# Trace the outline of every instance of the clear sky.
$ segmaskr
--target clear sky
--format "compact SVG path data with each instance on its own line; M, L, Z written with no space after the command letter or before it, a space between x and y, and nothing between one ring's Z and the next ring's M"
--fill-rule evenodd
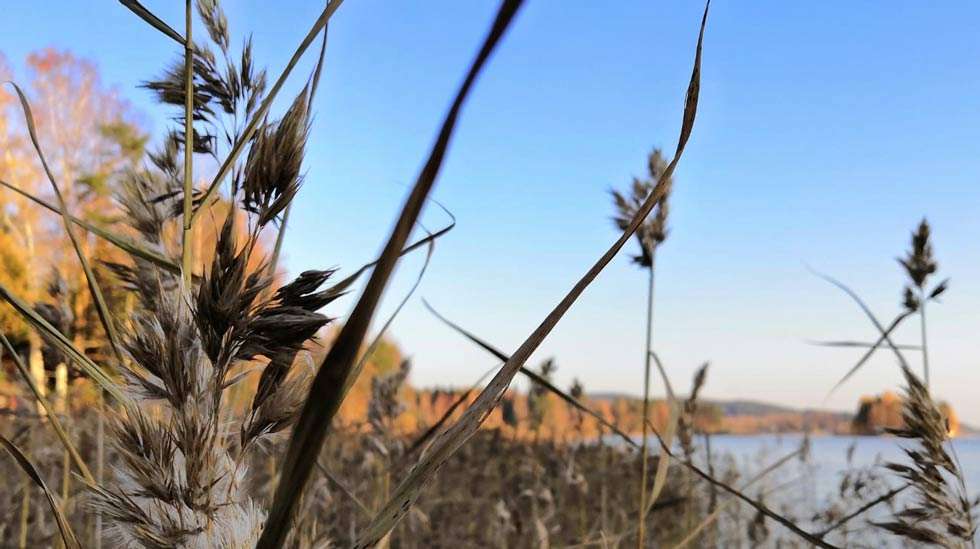
M676 384L684 388L698 363L711 360L707 397L757 399L798 406L853 409L859 395L897 387L900 379L894 360L884 354L827 401L825 395L861 352L810 347L808 339L872 339L874 330L843 294L806 272L807 263L852 285L886 321L898 312L903 278L894 259L908 246L908 233L924 214L932 222L941 274L953 280L943 304L931 307L930 322L934 391L954 404L964 419L980 425L980 316L980 201L978 139L980 132L980 5L973 3L715 1L705 41L701 104L692 140L676 174L670 238L659 253L655 344ZM695 2L564 2L528 1L470 97L434 195L458 217L458 227L440 242L419 294L464 326L507 350L515 348L614 238L608 190L642 174L651 146L674 147L702 6ZM448 102L493 16L496 2L346 0L331 23L327 61L306 163L307 175L286 240L286 266L293 271L334 266L352 270L376 255L430 145ZM66 48L97 63L106 82L116 86L145 116L147 129L161 136L167 117L137 85L174 57L178 48L113 1L85 1L7 2L0 18L0 49L16 69L28 51L46 46ZM645 277L622 255L585 293L531 361L556 356L560 385L580 377L588 391L641 392ZM396 320L392 334L414 360L413 382L423 385L467 385L495 362L431 318L416 297ZM225 1L233 36L253 31L257 59L277 73L320 11L319 1ZM381 312L388 313L416 276L421 257L404 261ZM145 4L176 27L182 26L181 3L147 0ZM306 78L313 62L312 50L281 95L287 102ZM443 213L431 207L424 218L431 229L446 222ZM915 344L916 323L909 323L899 339ZM343 317L350 300L328 311Z

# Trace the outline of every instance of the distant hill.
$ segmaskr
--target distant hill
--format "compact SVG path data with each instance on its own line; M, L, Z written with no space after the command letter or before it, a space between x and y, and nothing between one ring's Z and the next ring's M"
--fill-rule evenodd
M901 407L897 396L886 392L886 396L862 398L856 407L856 413L817 409L801 409L758 401L737 399L733 400L705 399L701 401L701 407L713 409L720 418L720 424L711 430L722 433L745 434L800 431L839 434L881 434L885 427L898 427L901 419L896 420L896 406ZM594 401L614 402L623 400L630 401L640 401L636 396L613 392L590 393L589 398ZM959 435L971 435L980 434L975 428L958 422L948 405L942 403L943 410L951 415L953 431ZM889 405L888 414L879 410Z
M702 399L698 401L703 404L717 407L725 416L748 415L769 415L787 413L801 413L805 412L816 413L824 413L836 415L849 420L854 415L846 412L814 409L801 409L759 401L740 399L729 400L709 399ZM641 400L634 395L614 392L589 393L589 398L593 400L602 400L611 401L619 399L634 400ZM678 395L679 399L684 399L687 395Z
M839 411L812 409L800 409L758 401L739 399L734 400L704 399L699 401L699 408L709 410L715 421L701 427L708 431L718 433L745 434L791 432L808 431L806 432L843 434L851 432L853 414ZM592 393L588 397L595 401L604 401L613 402L623 400L640 401L636 396L612 392ZM685 396L678 395L682 400Z

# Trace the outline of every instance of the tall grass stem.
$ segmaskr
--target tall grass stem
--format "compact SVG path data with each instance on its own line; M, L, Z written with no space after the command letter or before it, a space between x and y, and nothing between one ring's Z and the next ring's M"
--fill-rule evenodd
M185 0L185 10L186 38L184 42L185 48L185 96L184 129L185 134L183 188L183 220L182 265L182 277L185 285L189 290L192 280L193 258L193 235L192 231L193 223L193 161L194 139L193 121L194 93L193 77L194 71L193 63L192 18L192 9L191 0Z
M645 533L645 518L648 472L648 431L647 420L649 413L649 394L652 346L653 297L654 293L655 279L654 273L655 257L651 252L651 264L648 270L648 286L646 324L646 336L644 356L644 386L642 410L643 423L642 427L641 458L641 481L640 488L638 537L637 546L643 548Z

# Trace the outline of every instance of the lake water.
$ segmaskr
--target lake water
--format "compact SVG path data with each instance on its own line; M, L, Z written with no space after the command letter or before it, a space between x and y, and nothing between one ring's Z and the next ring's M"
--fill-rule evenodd
M755 497L770 490L765 497L766 504L775 509L790 509L796 517L812 516L814 510L825 509L829 502L840 501L839 493L842 479L848 469L862 468L877 472L894 487L903 483L880 465L887 462L907 463L908 459L901 450L902 446L912 446L912 442L892 437L811 436L810 457L806 463L795 461L788 463L749 490L748 494ZM732 462L745 480L799 447L802 439L801 434L744 436L720 435L711 437L710 444L716 467ZM952 442L962 468L970 496L975 497L980 491L980 437L963 437ZM867 526L867 518L882 518L890 512L882 505L876 514L872 513L850 523L860 530L856 536L879 540L879 544L889 545L881 531ZM880 491L870 490L868 500L886 492L888 488L882 485ZM698 439L699 453L704 454L704 439ZM844 513L856 510L860 504L855 504ZM774 524L769 527L774 530L782 528Z

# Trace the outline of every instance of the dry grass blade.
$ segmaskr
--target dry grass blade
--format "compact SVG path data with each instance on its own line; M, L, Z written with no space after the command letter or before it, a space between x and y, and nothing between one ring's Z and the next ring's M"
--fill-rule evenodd
M658 356L652 350L650 354L655 363L664 383L668 401L669 414L665 432L665 441L668 446L673 443L681 413L680 407L665 369ZM654 478L654 483L648 500L646 500L645 509L640 520L645 520L666 484L671 455L667 452L661 451L659 456L657 468ZM643 418L644 423L649 423L648 418ZM646 490L646 486L641 486L641 490Z
M826 528L816 535L823 537L844 525L855 518L862 515L874 507L882 503L889 501L899 494L912 486L911 482L897 488L893 489L861 506L854 511L843 517L832 525Z
M318 60L313 74L311 80L311 87L309 97L307 101L308 108L307 111L308 116L311 116L314 101L319 84L326 53L329 25L324 25L321 47ZM285 210L280 224L268 269L269 276L274 276L277 268L293 202L294 201L290 201Z
M318 460L316 464L317 467L327 480L332 484L357 506L358 510L367 517L371 517L371 511L358 497L337 478Z
M700 29L692 75L685 104L685 110L676 154L646 202L622 234L583 276L516 351L459 420L445 432L437 436L426 455L397 487L389 501L375 517L355 547L368 547L378 542L405 514L418 497L423 486L451 455L471 437L500 400L515 375L571 306L632 236L642 222L668 190L661 183L671 176L690 136L696 112L700 75L700 65L704 30L708 11L706 6Z
M864 301L850 288L841 282L834 278L814 270L811 267L810 271L815 275L821 278L843 291L859 306L878 331L880 335L880 340L887 344L892 350L901 364L907 367L907 362L896 344L891 339L889 335L890 331L883 326Z
M51 344L82 368L93 380L120 402L128 403L130 399L121 392L116 384L102 369L76 348L62 333L52 326L29 305L15 295L4 285L0 283L0 298L8 303L35 329Z
M313 381L307 401L294 429L270 512L257 547L263 549L280 548L285 540L296 504L310 475L313 465L311 458L319 452L333 418L341 404L343 392L370 323L383 292L437 177L463 103L478 75L521 4L520 0L507 0L502 5L492 28L458 92L442 126L435 144L407 200L369 281L355 307L320 367ZM374 541L388 532L387 527Z
M817 547L828 549L837 549L837 547L823 540L818 536L800 528L794 522L771 510L764 504L746 495L741 491L725 483L714 478L690 462L683 460L677 460L682 464L704 480L747 503L763 515L779 523L800 537ZM669 455L673 455L663 438L654 430L662 449Z
M903 321L915 312L910 311L906 311L895 318L889 326L880 334L879 338L875 343L870 345L867 350L858 361L834 386L828 394L828 396L834 392L856 373L871 357L876 350L880 348L899 325ZM911 346L901 346L892 344L895 349L909 348ZM847 345L831 345L834 346L849 346ZM918 348L913 345L912 348Z
M720 505L708 515L684 537L681 541L674 545L672 549L681 549L696 540L699 534L718 519L726 508L737 501L735 498L731 498ZM805 452L805 448L800 448L784 456L761 471L752 477L739 488L743 492L762 479L791 460L801 455ZM822 537L824 533L819 534Z
M17 462L21 468L42 491L47 499L58 526L63 542L68 549L77 549L81 547L74 533L55 496L49 489L37 469L20 449L5 437L0 436L0 441Z
M383 337L403 308L418 288L422 281L431 260L432 255L434 251L434 240L430 240L427 249L423 264L413 284L392 313L385 322L361 357L355 365L347 379L341 399L344 399L356 380L359 376L368 360L376 351L382 341Z
M880 347L885 342L880 337L878 342L871 343L860 341L825 341L811 340L806 342L812 345L817 346L829 347L876 349ZM921 350L921 346L909 344L896 344L896 347L901 350Z
M199 200L201 204L207 204L218 189L222 180L232 169L238 158L259 128L272 103L285 81L308 47L325 26L330 18L340 6L343 0L332 0L325 8L295 52L261 104L248 123L239 138L235 143L224 160L206 191ZM191 223L200 215L202 208L198 207L190 218Z
M452 230L456 224L455 216L444 207L436 201L432 201L438 206L444 210L451 218L451 222L444 227L409 245L405 246L397 257L402 257L418 249L423 246L427 246ZM363 265L354 272L343 279L330 288L335 293L339 293L344 291L356 282L361 276L372 268L379 264L381 257L369 263Z
M602 425L610 430L618 436L632 448L640 447L631 437L599 414L566 392L535 372L522 366L519 371L535 383L542 386L573 407L595 419ZM437 318L458 333L481 348L505 363L510 359L510 357L484 340L446 318L432 307L427 301L423 299L424 306Z
M44 410L52 428L82 475L90 483L95 483L94 478L75 447L71 442L54 409L41 392L33 376L6 336L0 332L0 342L14 360L15 365L37 402L39 402Z
M69 215L70 221L87 231L103 239L131 255L144 259L174 274L179 274L181 267L165 256L155 251L139 245L126 237L107 230L85 220ZM52 212L61 215L63 210L54 205L5 181L0 180L0 184Z
M100 320L115 354L121 361L122 357L119 345L119 338L109 313L108 307L88 260L82 251L71 220L66 202L42 151L38 139L34 119L28 99L21 88L15 82L8 82L16 91L24 114L30 138L44 170L52 186L60 208L64 225L75 252L82 266L88 286L96 306Z
M405 456L410 456L425 445L442 427L449 419L454 414L456 410L468 400L470 396L496 369L496 367L485 372L482 376L454 401L443 415L430 427L411 444L405 452Z
M168 25L142 5L138 0L120 0L120 3L139 17L162 33L175 41L183 47L186 41L177 31Z

